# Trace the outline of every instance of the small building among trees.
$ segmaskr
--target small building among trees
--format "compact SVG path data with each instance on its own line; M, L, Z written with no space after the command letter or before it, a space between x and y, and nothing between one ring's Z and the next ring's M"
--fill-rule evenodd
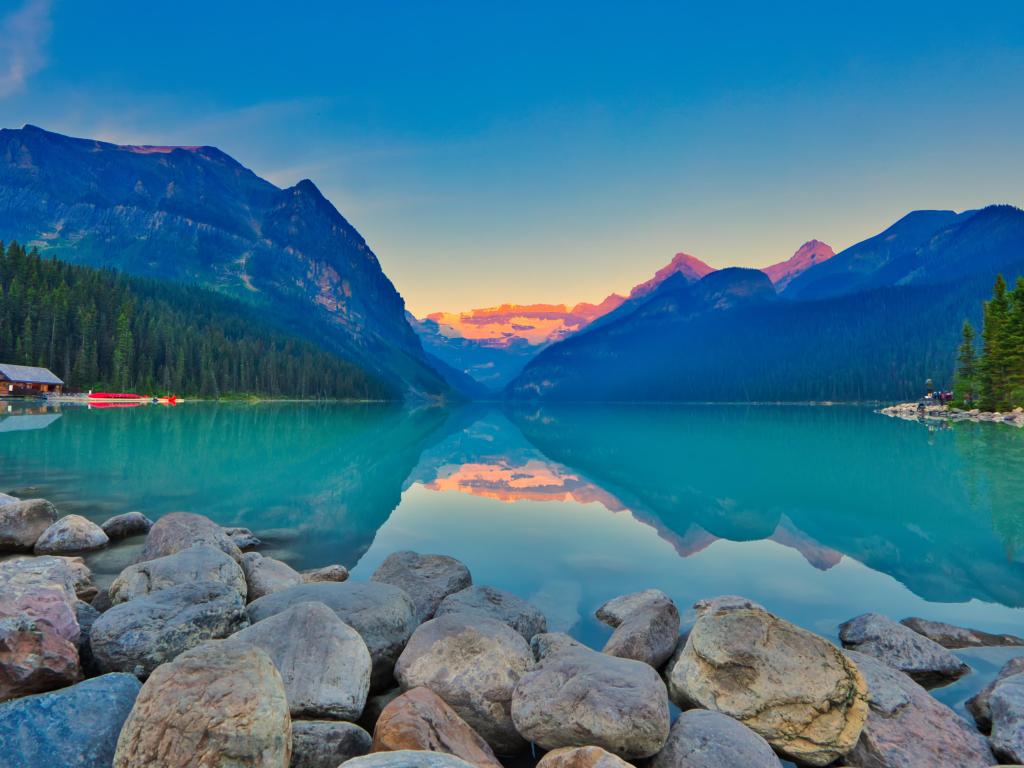
M64 386L64 382L47 368L0 363L0 396L28 396L51 393L60 394Z

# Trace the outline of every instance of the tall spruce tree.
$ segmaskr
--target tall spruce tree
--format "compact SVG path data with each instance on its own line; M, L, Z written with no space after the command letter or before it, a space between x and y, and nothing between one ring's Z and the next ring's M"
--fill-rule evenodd
M995 281L992 299L985 303L984 312L983 341L983 354L980 369L980 391L982 407L988 410L1001 410L1007 406L1007 331L1010 309L1005 280L1002 275L998 275Z
M958 353L958 366L955 377L954 386L954 396L957 403L966 406L972 405L976 398L977 384L977 366L976 353L974 345L975 332L969 321L965 321L962 330L962 340Z

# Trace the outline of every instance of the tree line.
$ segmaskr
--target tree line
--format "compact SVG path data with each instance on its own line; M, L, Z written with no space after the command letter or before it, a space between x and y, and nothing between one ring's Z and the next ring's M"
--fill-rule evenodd
M960 405L975 406L987 411L1004 411L1024 405L1024 277L1018 277L1014 288L1010 291L1003 276L998 274L993 290L992 298L984 303L980 350L976 349L976 333L969 321L964 323L959 351L953 399Z
M70 265L13 243L5 248L0 242L0 361L49 368L64 380L69 389L105 389L211 397L242 395L311 398L388 399L388 388L362 368L274 327L257 309L207 289L132 277L110 270Z

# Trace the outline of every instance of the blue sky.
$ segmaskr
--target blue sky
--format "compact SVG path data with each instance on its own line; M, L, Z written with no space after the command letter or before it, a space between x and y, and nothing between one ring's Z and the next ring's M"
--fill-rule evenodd
M413 311L456 310L502 303L595 301L645 279L681 249L717 266L766 264L787 258L803 241L818 237L839 249L875 233L912 208L970 208L993 202L1024 203L1024 5L1018 2L960 3L674 3L373 3L187 2L154 5L119 1L3 0L0 4L0 125L14 128L28 122L65 133L130 143L212 144L281 186L310 177L367 238Z

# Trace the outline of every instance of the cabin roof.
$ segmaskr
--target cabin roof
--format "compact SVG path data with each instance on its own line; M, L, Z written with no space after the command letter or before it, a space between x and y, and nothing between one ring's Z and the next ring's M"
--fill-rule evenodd
M15 383L50 384L64 384L62 380L46 368L0 363L0 377Z

